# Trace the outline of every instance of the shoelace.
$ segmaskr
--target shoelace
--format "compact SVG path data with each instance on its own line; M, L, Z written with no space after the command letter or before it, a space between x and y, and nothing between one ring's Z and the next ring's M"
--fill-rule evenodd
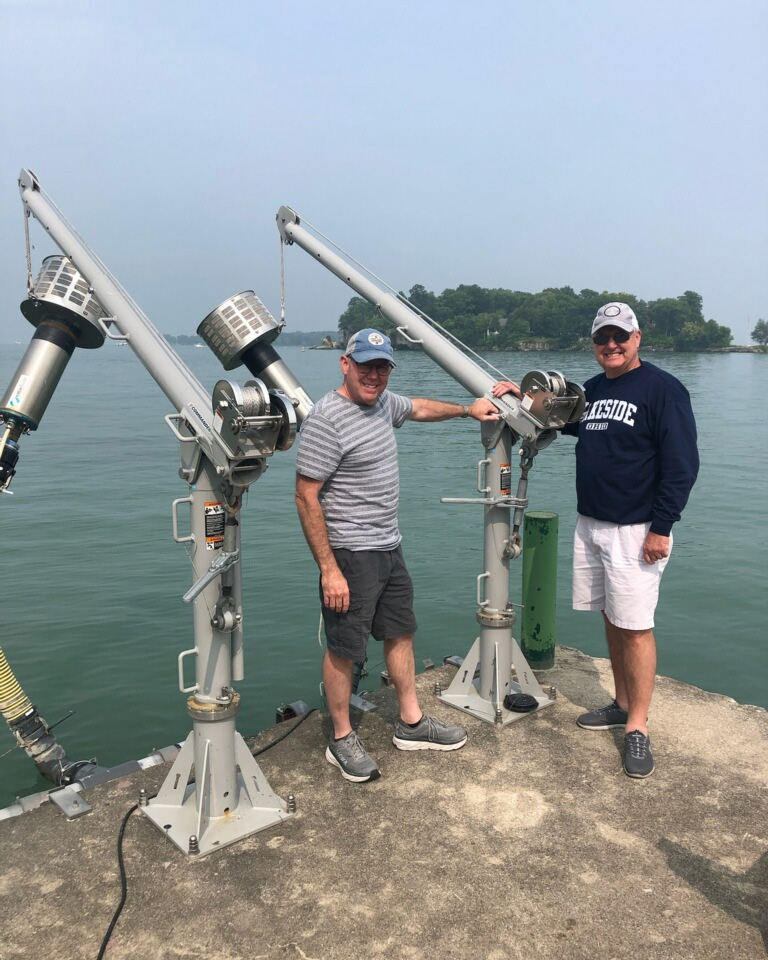
M426 722L427 730L427 738L430 742L434 742L438 740L440 735L439 732L439 728L443 728L446 726L429 715L424 714L422 718L422 722Z
M347 749L354 759L361 759L364 755L365 751L357 734L353 731L351 736L347 740Z
M427 728L427 740L432 741L437 737L437 728L435 720L427 714L422 714L422 717L416 728L412 728L401 720L401 725L404 732L413 732L425 723Z
M431 742L435 742L440 740L440 732L449 729L446 724L427 714L423 714L419 726L426 723L427 731L426 739ZM410 729L403 722L402 726L404 730ZM418 739L424 739L422 736Z
M596 711L597 714L602 715L607 715L612 712L616 711L625 712L619 706L615 699L612 703Z
M426 720L427 730L427 736L428 740L432 742L437 739L437 729L436 724L433 718L429 716L424 715L423 719Z
M639 731L633 731L626 736L630 753L633 758L638 760L645 759L649 745L649 739Z

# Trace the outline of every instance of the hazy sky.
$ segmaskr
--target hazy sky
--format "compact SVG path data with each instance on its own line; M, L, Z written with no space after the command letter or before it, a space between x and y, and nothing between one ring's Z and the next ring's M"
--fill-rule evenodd
M30 167L85 240L163 332L193 333L200 320L223 299L252 287L275 314L280 302L277 208L286 203L399 290L420 283L437 292L464 282L534 291L553 285L630 292L649 300L693 289L703 294L705 315L731 327L741 344L758 317L768 318L768 108L768 5L762 0L651 0L632 4L609 0L409 0L197 2L193 0L0 0L0 309L0 342L29 338L30 329L17 310L26 284L22 215L16 182L20 167ZM295 246L286 250L287 319L290 330L333 328L353 292ZM38 224L33 224L34 264L53 249Z

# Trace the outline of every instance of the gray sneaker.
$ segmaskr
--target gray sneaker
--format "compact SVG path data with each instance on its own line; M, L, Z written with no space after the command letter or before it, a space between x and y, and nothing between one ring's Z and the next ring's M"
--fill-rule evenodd
M354 729L345 737L338 740L331 738L325 754L327 760L341 771L342 776L350 782L366 782L378 779L381 775L379 767L366 751Z
M610 704L604 707L584 714L578 717L577 724L584 729L597 730L605 730L625 726L628 718L627 712L619 707L615 699Z
M649 737L638 730L634 730L626 734L624 741L624 760L623 769L628 776L634 778L646 778L654 772L655 765Z
M393 737L393 743L399 750L430 750L449 751L461 748L467 742L467 733L463 727L448 725L433 717L424 714L419 722L414 728L404 724L399 718L395 724L395 733Z

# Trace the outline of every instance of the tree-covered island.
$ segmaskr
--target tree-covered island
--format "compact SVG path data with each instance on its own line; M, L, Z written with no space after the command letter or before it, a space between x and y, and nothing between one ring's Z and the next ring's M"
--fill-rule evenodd
M570 287L548 288L538 293L515 291L500 288L488 289L475 285L462 285L436 294L417 284L401 297L426 314L468 346L485 351L579 349L587 345L592 320L601 304L614 300L628 303L635 312L643 334L643 349L694 351L728 348L733 338L730 328L704 318L702 296L694 291L685 291L681 296L645 301L625 292L601 292L585 289L577 293ZM361 297L353 297L339 320L339 339L343 342L357 330L371 326L389 328L375 307ZM388 332L403 343L390 327Z

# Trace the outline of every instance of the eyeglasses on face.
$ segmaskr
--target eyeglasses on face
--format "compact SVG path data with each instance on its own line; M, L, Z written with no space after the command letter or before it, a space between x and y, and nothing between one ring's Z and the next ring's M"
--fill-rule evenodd
M594 345L606 345L612 340L617 344L621 344L627 342L631 336L631 332L621 329L619 329L612 333L602 332L597 333L592 337Z
M393 368L392 364L386 363L374 363L376 362L359 363L353 360L355 367L357 367L360 373L370 373L374 372L383 379L389 376Z

